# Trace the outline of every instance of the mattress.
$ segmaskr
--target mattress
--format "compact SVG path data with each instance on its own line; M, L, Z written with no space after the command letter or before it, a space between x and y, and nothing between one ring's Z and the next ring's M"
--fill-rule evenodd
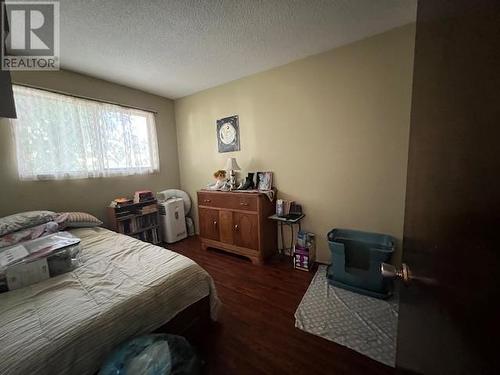
M210 295L212 319L216 318L218 301L213 281L207 272L190 259L166 249L100 228L83 228L70 231L81 240L81 251L82 265L73 271L22 289L0 294L0 374L95 374L107 355L119 344L128 338L150 332L162 326L185 308Z

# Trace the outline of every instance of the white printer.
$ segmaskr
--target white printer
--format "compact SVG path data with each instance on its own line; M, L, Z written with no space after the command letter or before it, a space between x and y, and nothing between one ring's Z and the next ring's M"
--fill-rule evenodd
M171 198L159 203L159 210L160 224L162 240L167 243L174 243L187 237L186 222L184 208L184 200L181 198Z

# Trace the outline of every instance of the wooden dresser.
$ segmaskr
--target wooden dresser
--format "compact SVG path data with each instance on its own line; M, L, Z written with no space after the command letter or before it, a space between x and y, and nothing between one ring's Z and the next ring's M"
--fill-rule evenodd
M259 193L251 193L208 191L198 191L198 205L200 236L203 250L209 247L220 249L250 258L253 263L259 264L265 259L275 253L277 249L277 224L267 218L275 212L275 201L271 202L266 195Z

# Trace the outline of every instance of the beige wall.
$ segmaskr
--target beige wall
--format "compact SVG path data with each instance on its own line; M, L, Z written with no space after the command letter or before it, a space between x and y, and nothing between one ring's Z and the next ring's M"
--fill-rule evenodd
M173 102L174 101L115 84L66 71L57 72L15 72L12 76L14 82L23 83L93 98L112 101L121 104L145 108L157 111L156 121L160 158L160 173L152 175L53 181L20 181L17 175L16 162L9 120L0 118L0 217L17 212L36 209L47 209L56 211L75 210L87 211L103 219L105 215L105 208L113 198L118 196L131 195L135 190L148 189L155 191L166 188L179 188L179 177Z
M293 199L301 203L307 216L303 226L318 235L319 261L329 261L329 256L326 235L331 228L342 227L389 233L402 239L409 128L414 36L414 25L409 25L324 53L291 63L281 67L245 78L180 99L175 101L175 113L179 154L181 187L195 199L196 191L211 181L213 171L223 167L228 156L235 156L243 171L270 170L274 172L276 186L281 197ZM233 114L239 114L241 133L241 152L217 153L215 120Z

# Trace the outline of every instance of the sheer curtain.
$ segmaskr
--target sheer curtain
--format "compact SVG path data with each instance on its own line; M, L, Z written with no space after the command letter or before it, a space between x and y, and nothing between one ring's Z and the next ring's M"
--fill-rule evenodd
M14 94L18 118L12 121L15 139L19 175L21 179L30 180L102 177L153 173L159 170L159 157L154 114L150 112L68 96L20 86L14 86Z

